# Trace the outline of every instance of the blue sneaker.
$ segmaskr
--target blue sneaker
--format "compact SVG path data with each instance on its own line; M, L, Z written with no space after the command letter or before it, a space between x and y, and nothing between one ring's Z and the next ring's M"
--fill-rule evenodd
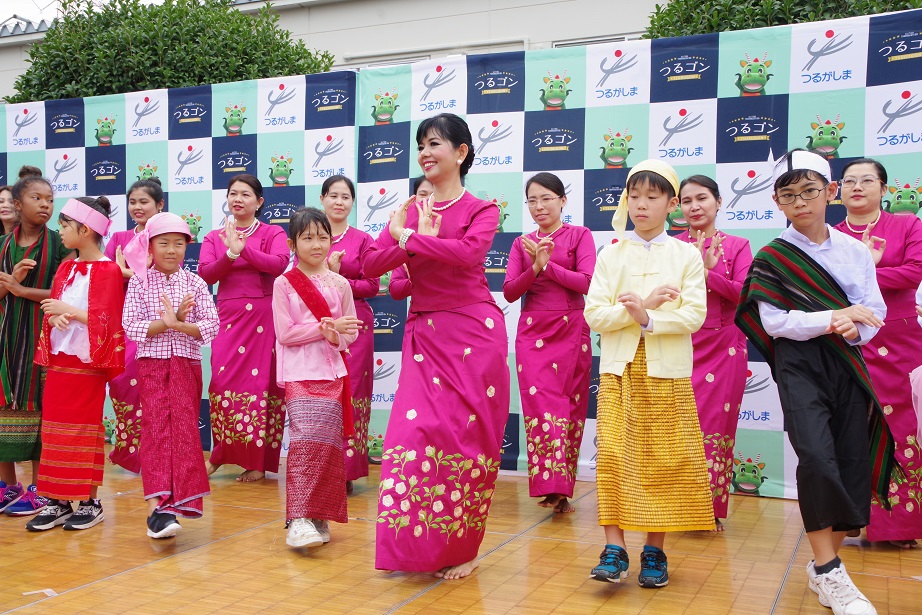
M667 559L666 554L660 549L645 544L641 557L641 570L638 578L639 586L647 588L656 588L668 585Z
M606 545L600 557L600 564L592 569L590 577L595 580L607 582L618 583L628 576L629 559L626 551L619 546L613 545Z
M37 490L35 485L29 485L22 495L20 499L5 510L6 514L12 516L28 516L36 514L47 506L48 499L37 494Z
M0 493L2 493L2 499L0 499L0 513L4 512L6 509L20 500L24 494L24 490L20 482L13 485L8 485L4 482L0 480Z

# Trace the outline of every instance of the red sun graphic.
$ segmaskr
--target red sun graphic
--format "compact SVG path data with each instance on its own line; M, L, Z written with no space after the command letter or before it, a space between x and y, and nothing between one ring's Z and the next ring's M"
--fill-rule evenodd
M282 83L280 83L278 87L279 90L283 90L285 89L285 85Z
M491 124L491 126L495 128L498 127L499 123L497 120L493 120Z
M384 195L386 194L386 190L385 188L381 188L379 191L379 194L383 196Z
M749 170L747 173L747 177L751 178L750 179L755 177L756 176L756 172L753 170Z
M436 70L437 74L438 73L442 72L443 68L441 65L438 65L435 70Z
M68 159L68 155L66 154L63 155L63 160L67 161L66 160Z
M908 91L904 91L901 93L901 97L905 100L905 99L909 99L911 96L912 95L910 91L906 90Z
M683 108L679 110L679 116L682 117L686 116L687 114L687 110L684 108Z
M28 109L23 109L23 114L26 115L28 114Z
M383 365L383 361L382 359L378 359L375 361L376 365L380 366Z
M825 37L830 39L834 37L835 35L834 31L832 30L827 30L825 33Z
M187 147L187 151L191 152L193 151L193 147L194 146L190 145Z
M150 102L150 98L148 97L144 97L144 101L145 103L149 103Z
M331 142L333 138L332 135L327 135L326 137L326 141L329 142Z
M618 58L622 57L623 53L620 49L614 52L614 56Z

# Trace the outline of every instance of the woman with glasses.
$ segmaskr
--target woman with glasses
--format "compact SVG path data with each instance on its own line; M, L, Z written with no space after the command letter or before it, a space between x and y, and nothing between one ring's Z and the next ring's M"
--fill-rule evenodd
M887 511L875 500L872 506L870 523L865 530L869 541L888 541L902 549L917 546L916 539L922 538L922 486L919 473L911 471L919 465L922 452L916 438L916 417L913 409L908 374L921 363L919 352L922 347L922 330L916 321L915 292L922 281L922 222L914 215L894 215L882 210L881 201L887 190L887 171L877 160L857 159L844 166L841 187L842 201L847 210L846 219L834 228L862 241L868 246L876 266L877 280L887 307L885 326L861 349L896 444L896 458L905 470L908 480L900 485L891 484L890 499L892 510Z
M753 259L749 243L746 239L717 231L716 220L722 203L717 182L705 175L691 175L680 184L680 202L682 214L689 225L689 230L677 236L679 240L695 244L702 256L707 290L707 315L702 328L692 335L694 358L692 380L709 471L716 531L724 531L721 519L727 518L730 488L734 468L733 457L739 412L744 392L747 374L747 349L746 338L733 321L744 281Z
M559 513L575 512L571 503L578 466L580 445L588 407L591 354L589 328L583 316L584 296L588 290L596 259L594 241L588 228L564 224L561 214L567 202L564 185L557 176L542 171L526 182L527 206L539 230L515 239L511 249L503 291L508 302L524 298L516 336L516 367L526 431L530 496L544 498L538 504Z
M377 295L379 286L379 278L366 276L363 272L363 263L375 240L367 233L349 225L348 218L353 208L355 197L355 187L350 179L342 175L334 175L326 179L322 185L320 198L323 209L331 225L333 236L327 264L330 270L343 276L348 280L352 290L357 318L362 321L357 339L349 345L349 366L354 426L354 435L344 438L343 448L345 457L346 491L351 494L353 490L353 481L368 476L369 471L368 450L368 435L373 387L374 367L373 312L366 300Z

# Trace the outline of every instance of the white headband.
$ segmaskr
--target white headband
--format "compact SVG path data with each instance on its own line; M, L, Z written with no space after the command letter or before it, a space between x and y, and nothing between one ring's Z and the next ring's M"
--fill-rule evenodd
M777 181L781 176L788 172L796 170L811 170L823 176L828 182L832 182L831 173L831 169L828 160L815 153L804 150L797 150L787 153L774 164L772 179L773 183Z

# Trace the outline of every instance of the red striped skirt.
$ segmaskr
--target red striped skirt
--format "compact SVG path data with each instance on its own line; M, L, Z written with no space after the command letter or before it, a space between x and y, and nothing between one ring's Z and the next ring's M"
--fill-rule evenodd
M107 377L106 371L92 368L75 356L67 354L53 354L47 372L43 395L42 448L37 487L38 493L49 498L72 501L89 499L91 486L102 486L104 469L104 428L102 423Z

